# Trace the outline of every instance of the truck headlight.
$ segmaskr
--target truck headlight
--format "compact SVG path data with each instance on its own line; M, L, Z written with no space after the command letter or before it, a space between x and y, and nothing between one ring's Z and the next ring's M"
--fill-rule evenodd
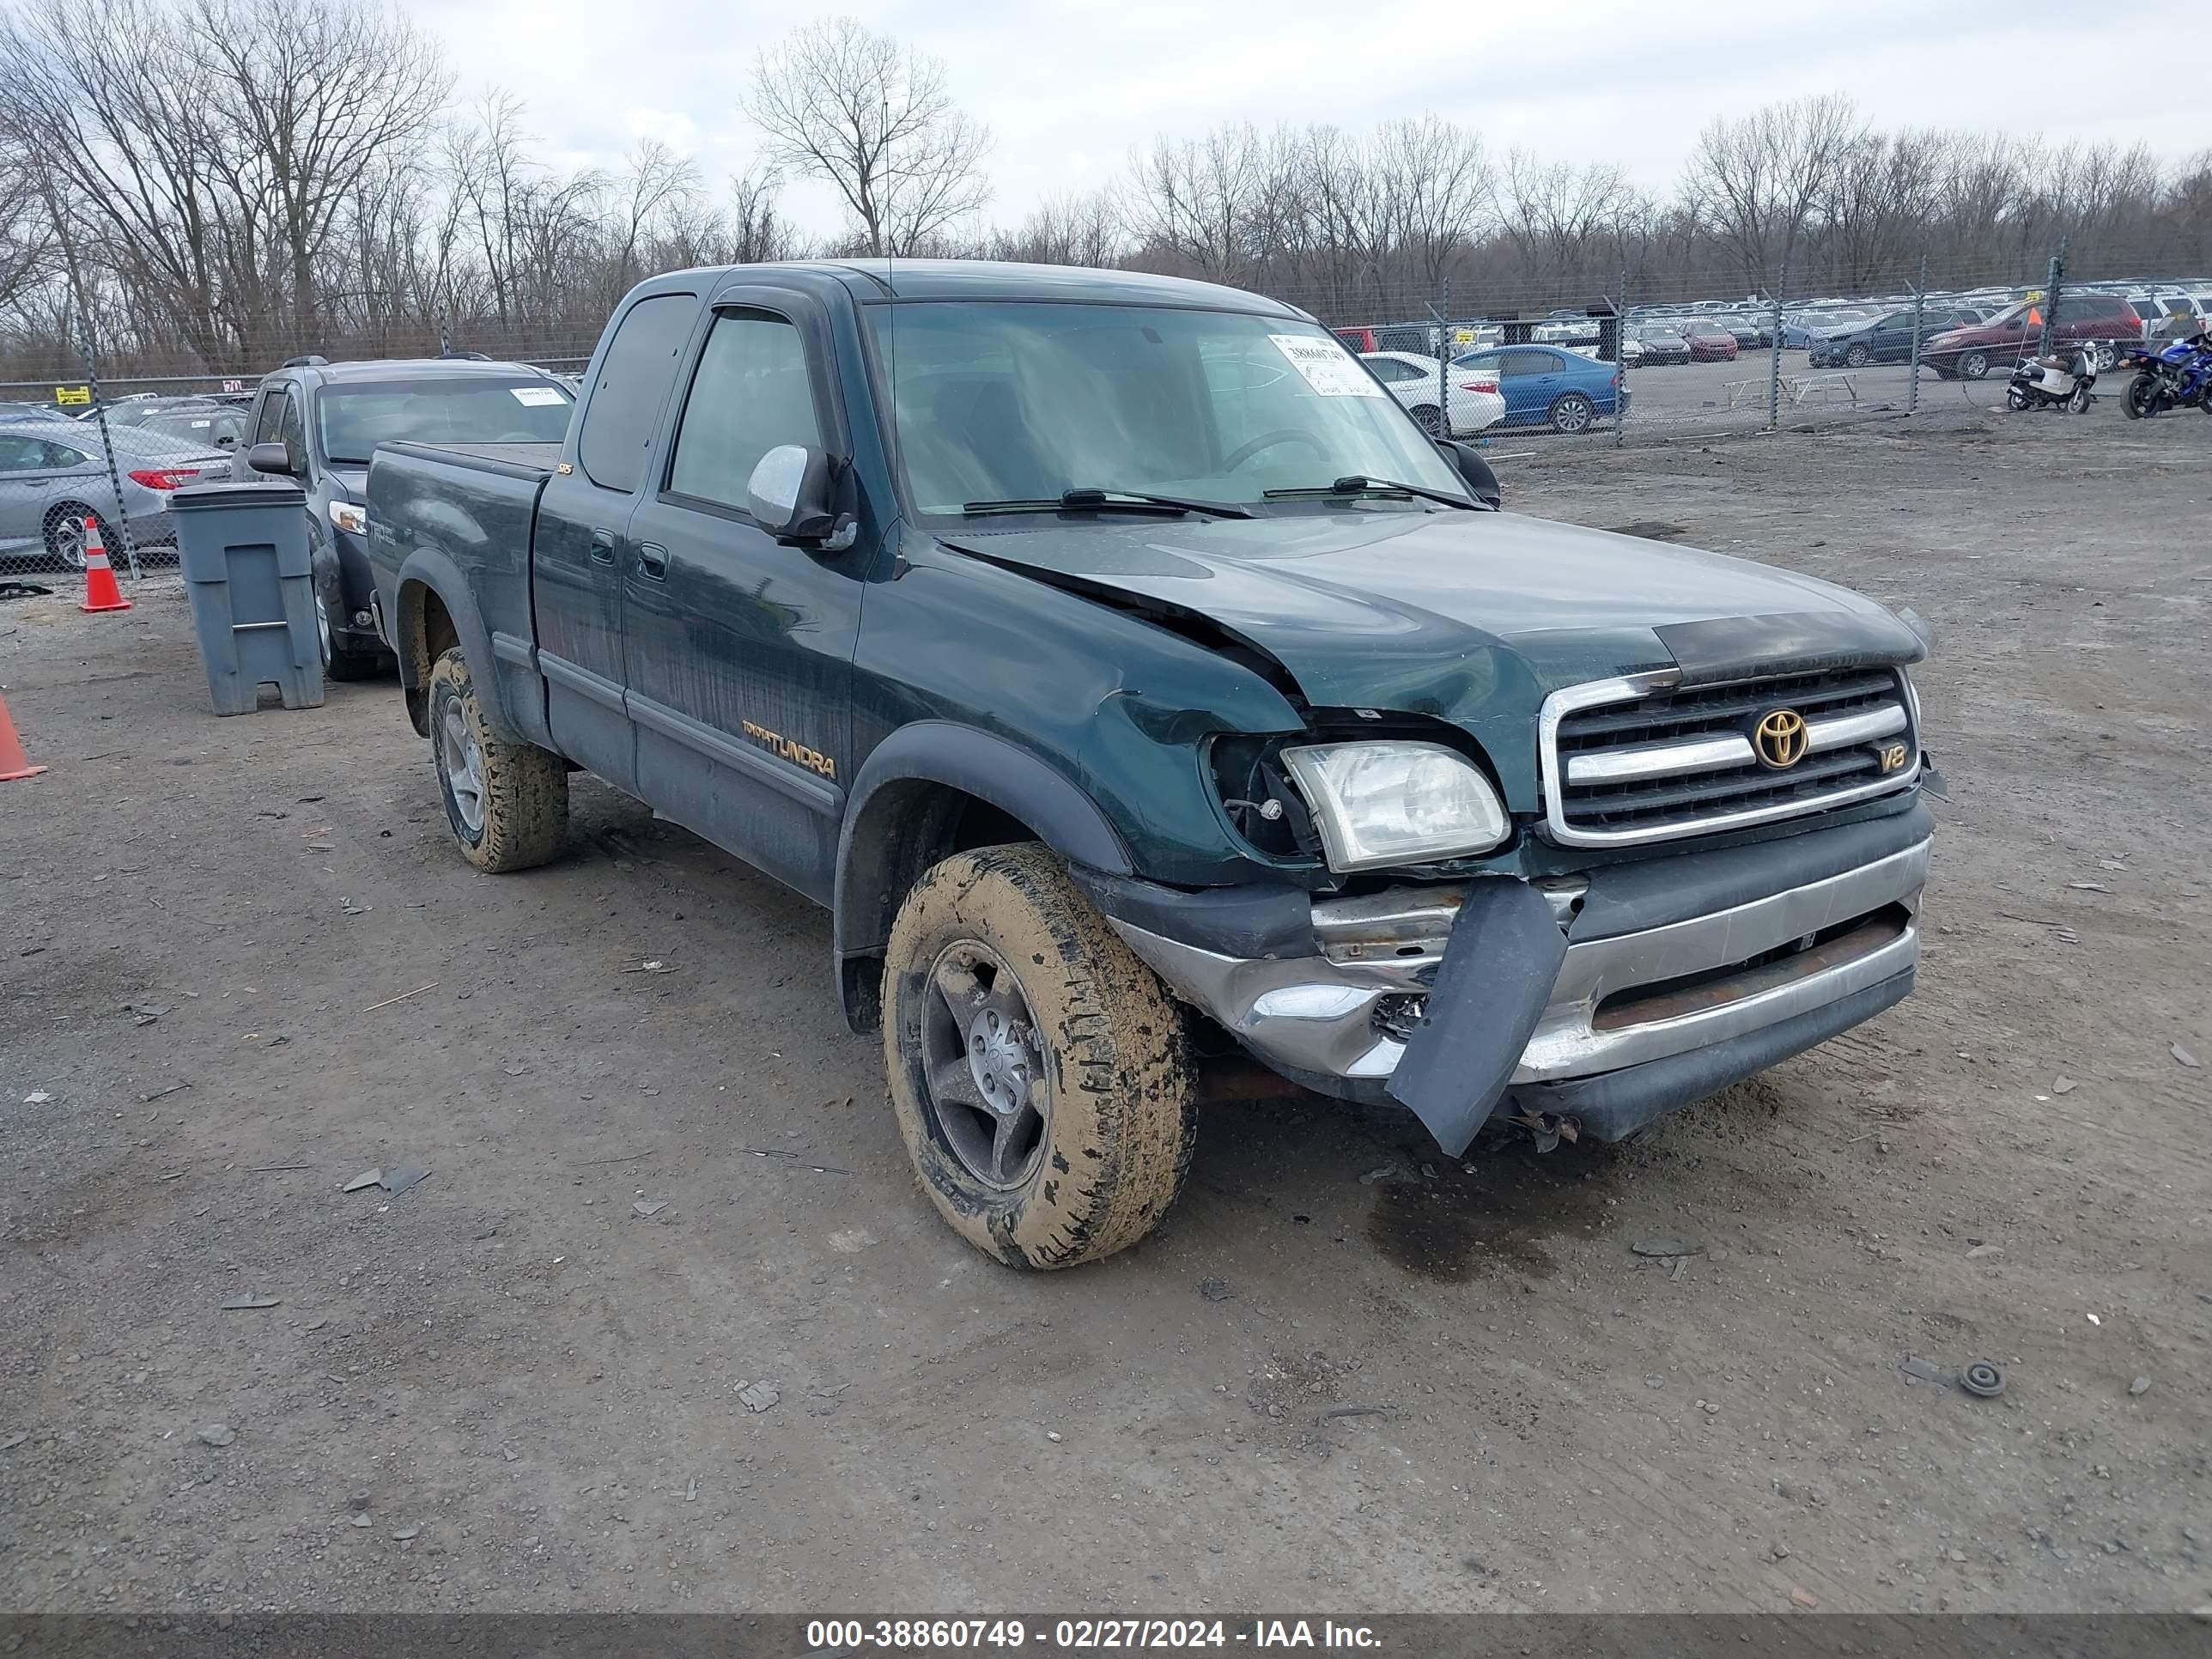
M1310 805L1329 867L1340 872L1479 854L1498 846L1510 834L1510 819L1489 781L1462 757L1439 744L1413 741L1374 741L1288 747L1280 757Z
M357 535L365 533L368 523L365 507L360 504L335 499L328 504L328 513L331 522L339 530Z

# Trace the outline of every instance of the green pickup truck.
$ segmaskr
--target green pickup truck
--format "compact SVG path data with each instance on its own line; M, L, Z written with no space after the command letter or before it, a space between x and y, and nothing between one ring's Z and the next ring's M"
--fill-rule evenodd
M1007 1265L1056 1268L1140 1239L1175 1200L1197 1133L1193 1055L1236 1044L1300 1085L1412 1113L1455 1156L1495 1116L1538 1136L1613 1138L1866 1020L1910 993L1932 823L1911 665L1932 642L1923 621L1771 567L1497 511L1490 472L1468 450L1432 441L1330 333L1297 309L1225 288L1142 275L975 262L685 270L642 283L611 319L562 445L379 447L366 490L375 611L464 855L488 872L528 868L562 848L568 772L583 768L829 908L836 994L854 1030L881 1029L891 1110L926 1190L955 1229Z

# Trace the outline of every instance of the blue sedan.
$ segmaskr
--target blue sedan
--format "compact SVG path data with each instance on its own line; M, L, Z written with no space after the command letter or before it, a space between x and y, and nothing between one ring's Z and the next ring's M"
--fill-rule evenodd
M1547 424L1560 433L1575 434L1589 431L1601 418L1615 415L1623 403L1617 366L1548 346L1508 346L1468 354L1454 360L1454 368L1487 369L1496 374L1506 407L1502 424L1508 426Z

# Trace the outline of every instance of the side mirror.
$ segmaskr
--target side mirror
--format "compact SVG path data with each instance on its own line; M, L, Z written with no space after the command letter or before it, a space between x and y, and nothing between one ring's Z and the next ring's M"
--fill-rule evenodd
M1491 466L1468 446L1456 441L1440 439L1435 441L1437 450L1454 467L1471 494L1492 507L1502 506L1502 489Z
M781 445L768 451L756 465L747 485L747 509L761 528L784 543L823 538L830 536L836 518L830 497L830 464L826 453L803 445Z
M295 471L288 446L280 441L264 441L252 444L246 453L247 465L257 472L294 477Z

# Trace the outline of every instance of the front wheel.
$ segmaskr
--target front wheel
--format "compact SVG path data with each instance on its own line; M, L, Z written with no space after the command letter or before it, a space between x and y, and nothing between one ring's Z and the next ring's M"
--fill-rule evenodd
M2154 378L2148 374L2138 374L2129 385L2124 395L2123 406L2124 413L2129 419L2148 419L2159 412L2158 388Z
M1964 354L1957 360L1956 371L1961 379L1968 380L1980 380L1986 377L1990 366L1990 356L1985 351L1973 350Z
M2016 411L2024 410L2030 406L2030 400L2025 390L2017 385L2011 385L2007 387L2006 400L2008 409Z
M2076 415L2087 414L2094 401L2094 395L2087 386L2078 386L2069 399L2067 407L2070 412Z
M1591 400L1581 393L1570 392L1560 395L1551 406L1549 419L1554 429L1563 434L1579 434L1588 430L1595 420L1595 409Z
M561 758L529 743L504 741L496 736L485 716L465 659L458 647L440 655L428 680L428 720L437 774L450 826L465 857L479 870L499 874L544 864L559 852L566 838L568 815L568 773Z
M883 980L884 1060L892 1111L921 1185L945 1219L976 1249L1017 1269L1053 1269L1103 1258L1139 1241L1161 1220L1182 1188L1195 1143L1195 1097L1182 1016L1163 986L1076 889L1060 862L1042 846L1026 842L958 854L928 870L905 898L890 933Z
M1863 344L1854 344L1845 353L1844 362L1845 366L1855 369L1863 368L1870 362L1871 355L1868 348Z

